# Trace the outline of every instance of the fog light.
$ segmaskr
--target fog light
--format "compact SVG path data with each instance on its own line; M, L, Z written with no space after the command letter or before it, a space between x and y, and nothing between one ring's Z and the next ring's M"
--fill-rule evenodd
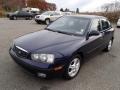
M43 73L37 73L38 78L39 77L46 78L47 75Z

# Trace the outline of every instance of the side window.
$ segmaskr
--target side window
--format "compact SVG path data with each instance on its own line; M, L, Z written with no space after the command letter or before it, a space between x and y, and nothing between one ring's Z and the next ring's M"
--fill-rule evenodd
M20 11L19 13L20 15L23 14L23 11Z
M95 19L92 21L91 30L96 30L100 31L101 29L100 20L99 19Z
M53 16L55 15L55 14L54 12L49 15Z
M105 30L110 28L111 26L110 22L108 20L104 19L102 21L101 19L102 29L103 30Z
M54 15L60 15L60 13L55 12Z

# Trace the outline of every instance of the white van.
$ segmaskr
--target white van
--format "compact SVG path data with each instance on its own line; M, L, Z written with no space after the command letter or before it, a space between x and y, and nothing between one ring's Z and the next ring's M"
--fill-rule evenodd
M23 8L22 10L33 14L36 15L38 15L40 13L40 9L39 8L35 8L27 7L28 8Z
M117 23L117 27L120 27L120 18L119 18Z

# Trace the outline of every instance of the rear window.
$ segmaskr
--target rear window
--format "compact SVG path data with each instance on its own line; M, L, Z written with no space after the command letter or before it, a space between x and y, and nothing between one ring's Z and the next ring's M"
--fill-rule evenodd
M106 19L102 19L101 21L102 25L102 30L105 30L110 28L111 26L110 22Z

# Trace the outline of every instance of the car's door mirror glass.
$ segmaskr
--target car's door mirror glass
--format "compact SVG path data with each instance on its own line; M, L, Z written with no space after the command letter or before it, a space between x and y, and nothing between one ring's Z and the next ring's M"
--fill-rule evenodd
M90 36L88 37L93 36L97 36L101 33L100 32L96 30L91 30L93 31L90 31L88 35Z

